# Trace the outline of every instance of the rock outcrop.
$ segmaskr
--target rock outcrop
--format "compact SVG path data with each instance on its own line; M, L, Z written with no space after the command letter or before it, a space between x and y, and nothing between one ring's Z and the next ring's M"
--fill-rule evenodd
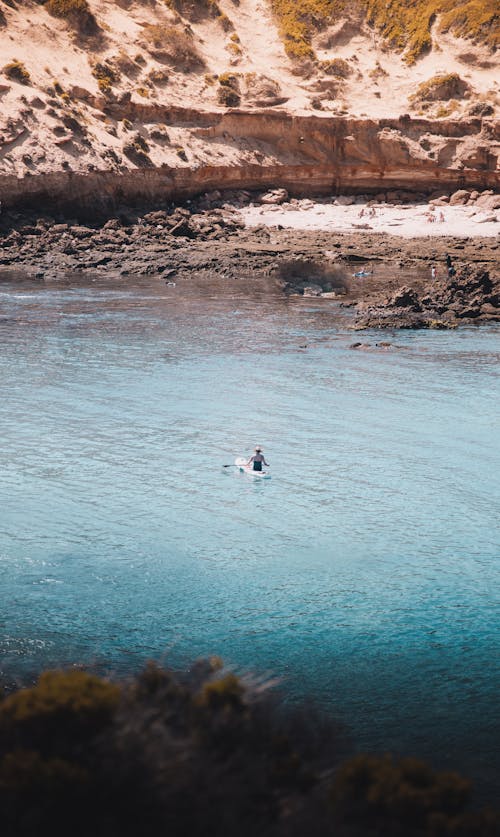
M374 328L454 328L461 322L500 321L500 287L494 284L488 271L482 268L466 268L461 269L455 274L426 286L422 292L418 293L411 287L403 286L390 296L358 303L355 328L359 329Z
M294 195L363 193L372 194L389 190L399 190L426 195L440 191L499 189L500 185L500 123L476 118L440 121L408 118L377 120L319 116L296 117L277 111L209 113L129 104L110 106L109 113L114 119L129 117L138 120L185 127L192 139L208 150L214 142L237 146L245 141L245 156L225 165L206 164L157 165L148 139L147 167L107 163L100 168L93 165L85 171L64 171L20 177L7 175L0 178L0 199L4 207L86 208L92 212L124 202L186 199L212 189L261 189L281 187Z

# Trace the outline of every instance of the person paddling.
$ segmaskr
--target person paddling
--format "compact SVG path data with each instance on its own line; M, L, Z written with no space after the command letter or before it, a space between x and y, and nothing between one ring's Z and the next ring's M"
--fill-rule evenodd
M253 456L249 458L246 464L247 465L253 464L253 471L262 471L262 467L263 463L266 467L269 467L269 463L267 463L264 456L262 452L262 448L258 446L255 448L255 452Z

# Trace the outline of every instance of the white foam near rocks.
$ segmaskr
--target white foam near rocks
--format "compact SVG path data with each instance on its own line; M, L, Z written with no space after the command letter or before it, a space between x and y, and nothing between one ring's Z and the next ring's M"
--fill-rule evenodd
M340 198L335 202L296 201L275 206L251 205L240 210L240 214L247 227L262 225L302 230L326 230L335 233L388 233L408 238L434 236L471 237L494 237L500 235L500 211L483 210L480 206L438 206L434 208L427 204L392 205L388 204L360 204L346 205Z

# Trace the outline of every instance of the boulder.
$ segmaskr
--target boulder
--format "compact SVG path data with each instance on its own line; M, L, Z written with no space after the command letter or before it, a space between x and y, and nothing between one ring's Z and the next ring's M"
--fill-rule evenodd
M287 190L283 188L278 188L265 193L260 197L260 202L265 204L278 205L283 203L289 200L289 196Z
M403 286L397 290L395 294L387 301L387 307L404 308L408 308L416 312L421 311L421 306L417 294L413 289L406 286Z
M500 208L500 195L490 194L483 194L477 199L476 204L477 206L487 210L492 211Z
M463 205L469 200L471 193L467 190L461 189L453 193L450 198L449 201L450 206L459 205Z
M318 297L322 295L322 290L321 286L314 284L304 287L303 295L306 297Z
M196 232L186 218L182 218L170 229L170 233L175 236L181 236L185 237L192 238L196 236Z

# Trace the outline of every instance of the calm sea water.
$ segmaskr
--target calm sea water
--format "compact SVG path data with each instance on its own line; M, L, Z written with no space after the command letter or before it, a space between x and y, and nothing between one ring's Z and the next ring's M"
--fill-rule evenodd
M327 300L288 300L252 285L179 283L174 289L153 278L137 284L68 281L50 286L4 279L0 284L0 356L2 455L0 494L0 647L2 675L12 677L46 665L88 661L121 671L154 656L181 667L199 655L218 654L238 669L278 675L292 700L308 696L350 725L355 745L360 749L405 751L465 770L492 796L499 736L500 414L500 328L494 325L451 332L352 333ZM222 467L258 443L263 444L274 478L261 482ZM348 348L358 339L372 343L373 351ZM380 339L393 341L392 349L374 348Z

